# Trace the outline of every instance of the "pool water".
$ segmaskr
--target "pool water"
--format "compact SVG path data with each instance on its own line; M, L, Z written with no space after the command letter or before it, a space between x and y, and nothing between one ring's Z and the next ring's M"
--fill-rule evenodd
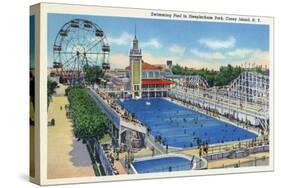
M192 167L191 161L185 158L181 157L165 157L161 158L153 159L137 161L133 162L133 165L137 173L143 173L162 172L170 172L177 171L190 170Z
M244 129L235 126L206 115L176 104L162 98L156 98L152 99L126 100L119 103L145 125L145 126L149 128L151 134L155 137L161 137L162 144L175 147L188 148L194 147L203 143L213 144L250 139L257 137L257 135ZM144 104L149 100L150 105Z

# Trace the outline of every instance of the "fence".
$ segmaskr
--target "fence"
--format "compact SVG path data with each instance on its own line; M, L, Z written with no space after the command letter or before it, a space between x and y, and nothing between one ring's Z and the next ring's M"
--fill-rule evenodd
M234 142L219 144L213 146L209 146L208 150L208 154L217 153L228 152L226 151L241 149L246 148L250 148L260 146L264 146L269 145L269 142L267 140L263 140L261 137L260 139L250 140L242 141L238 142Z
M247 155L260 152L268 152L269 150L269 145L264 145L266 146L257 146L245 149L236 150L232 150L219 153L209 154L205 155L204 158L205 158L209 161L214 160L219 160L225 158L232 157L234 158L245 157L245 155Z
M257 166L265 166L269 164L269 157L267 156L263 156L261 157L255 157L252 159L244 161L240 161L240 160L236 163L228 165L222 164L221 166L217 167L216 167L213 169L218 168L238 168L242 167Z
M114 172L112 166L107 157L103 149L99 143L93 139L87 141L87 147L88 149L92 160L96 160L101 165L102 169L100 169L103 176L104 175L114 175Z

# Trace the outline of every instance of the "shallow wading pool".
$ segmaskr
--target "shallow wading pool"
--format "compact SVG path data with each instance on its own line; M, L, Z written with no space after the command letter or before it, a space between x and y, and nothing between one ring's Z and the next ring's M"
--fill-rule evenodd
M186 170L190 170L192 169L192 165L191 160L185 157L173 156L166 156L164 157L158 157L140 160L135 160L132 165L135 171L135 173L150 173L165 172L182 171Z

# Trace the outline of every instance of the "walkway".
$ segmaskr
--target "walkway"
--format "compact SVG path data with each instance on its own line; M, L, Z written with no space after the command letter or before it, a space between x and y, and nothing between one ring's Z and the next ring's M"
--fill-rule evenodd
M122 175L127 174L126 171L123 166L119 160L117 161L116 159L114 162L114 167L118 172L121 176Z
M254 165L254 161L255 159L259 159L266 158L263 160L265 160L269 157L269 153L268 152L264 152L262 153L258 153L252 154L246 157L242 158L230 159L226 159L214 161L209 161L208 163L208 167L209 169L216 168L223 168L227 166L232 166L236 164L247 163L252 162L252 165ZM267 165L269 164L265 164L263 165ZM258 166L258 163L257 164Z
M67 97L63 96L61 90L59 93L60 96L53 96L52 100L49 107L48 113L48 117L49 121L53 118L55 119L55 127L49 126L48 129L48 166L47 175L49 179L56 178L63 178L78 177L93 176L95 175L93 169L91 161L87 150L85 145L75 139L73 135L73 130L71 121L66 117L66 112L64 107L68 102Z

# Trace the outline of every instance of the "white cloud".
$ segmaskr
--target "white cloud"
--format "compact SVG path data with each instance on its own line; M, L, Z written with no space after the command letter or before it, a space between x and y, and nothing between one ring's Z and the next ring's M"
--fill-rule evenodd
M250 62L255 64L256 65L268 66L270 61L269 52L258 49L242 48L238 49L236 49L232 51L230 51L226 53L229 57L230 58L236 61L241 63L241 61L246 62Z
M110 36L108 38L109 44L124 45L129 45L133 39L133 35L126 32L122 32L124 33L120 33L122 34L116 37Z
M168 58L167 58L163 56L159 57L161 56L157 56L150 53L145 52L144 54L143 52L143 60L148 63L151 64L166 64L166 62Z
M227 53L233 54L240 54L238 52L242 53L241 49L239 50L235 50L227 52L224 55L220 53L212 53L202 52L196 49L191 49L192 53L197 56L192 58L188 57L180 57L175 54L170 56L169 54L160 56L147 52L143 53L143 60L148 63L153 64L165 64L168 59L173 61L173 64L179 64L179 65L197 69L205 68L210 69L219 70L220 66L224 66L230 64L234 66L241 65L245 62L250 62L251 64L255 63L256 66L262 65L263 66L269 66L270 59L269 56L269 52L256 49L248 49L252 51L252 55L245 58L234 58ZM129 65L129 59L128 54L114 53L110 55L110 62L112 68L124 68ZM195 58L198 56L201 56L201 58Z
M206 61L195 59L189 58L176 62L181 66L187 67L189 68L200 69L204 68L216 70L220 70L219 69L222 64L220 63L215 63L217 62L210 63Z
M186 48L182 46L176 44L172 45L169 49L169 50L172 54L181 56L184 55Z
M227 55L231 56L235 58L243 58L251 56L255 50L253 49L242 48L240 49L236 49L232 51L227 52Z
M243 48L238 48L240 49L236 49L232 51L227 52L227 55L237 59L240 58L249 58L254 57L266 51L263 51L259 49L255 49Z
M110 63L112 68L124 68L128 66L129 66L129 56L125 54L117 53L115 53L110 55ZM143 53L143 60L148 63L151 64L166 64L166 61L170 58L162 56L157 56L150 53ZM172 60L175 60L175 58L172 58Z
M265 62L269 62L270 60L270 56L268 51L264 51L258 50L254 52L254 58L255 56L256 60L263 61L265 64Z
M208 60L221 60L225 59L225 57L222 53L218 52L214 52L208 53L210 52L204 52L200 51L197 49L191 49L190 53L191 52L194 55L200 58Z
M152 64L166 64L166 62L168 59L173 61L174 66L175 65L178 64L182 66L186 66L186 67L198 69L205 68L211 69L218 70L221 65L222 65L221 63L213 62L211 63L207 61L190 58L180 58L177 56L165 56L167 57L160 56L156 56L152 54L148 53L144 53L146 54L143 54L144 61L149 63Z
M113 53L115 54L110 54L110 58L109 61L112 69L117 68L124 68L128 66L129 64L129 59L128 55L119 53Z
M187 58L178 58L178 56L157 56L150 53L144 53L143 56L143 60L148 63L153 64L165 64L168 59L173 61L173 64L179 64L179 65L197 69L206 68L211 69L218 70L219 68L222 64L214 62L212 63L208 63L210 62L202 60ZM110 59L111 67L112 69L117 68L124 68L128 66L129 64L129 58L127 55L121 54L111 54Z
M230 37L225 40L220 40L207 38L203 38L199 40L199 43L202 45L207 47L211 49L219 49L230 48L235 46L236 40L234 37Z
M158 39L154 38L152 38L149 40L141 43L140 46L143 48L148 47L152 47L157 48L161 47L161 45Z
M114 44L116 45L123 46L127 45L129 49L134 37L133 35L127 32L122 32L119 36L113 37L114 36L109 36L108 39L110 45ZM152 47L157 48L161 47L161 44L157 38L152 38L148 40L143 42L140 42L140 46L143 48L148 47Z

